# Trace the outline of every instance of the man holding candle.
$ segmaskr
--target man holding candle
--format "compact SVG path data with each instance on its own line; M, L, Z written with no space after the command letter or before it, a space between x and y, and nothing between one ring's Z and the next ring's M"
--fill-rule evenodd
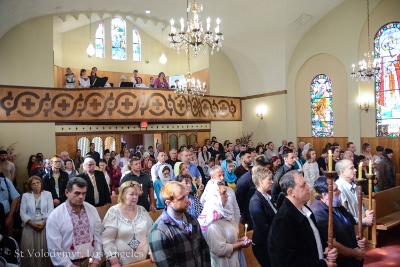
M357 194L356 185L353 181L356 176L356 171L353 164L350 160L340 160L336 165L335 169L339 176L339 178L336 182L340 191L342 192L341 197L341 203L347 210L351 214L352 214L357 223L360 217L364 226L369 226L373 225L374 219L374 211L366 209L364 204L362 204L363 208L363 214L359 215L358 210L358 201Z

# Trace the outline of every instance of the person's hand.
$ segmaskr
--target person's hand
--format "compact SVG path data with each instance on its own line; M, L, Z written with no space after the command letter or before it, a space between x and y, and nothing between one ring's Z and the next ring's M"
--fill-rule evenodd
M357 237L356 235L357 243L358 247L362 249L365 249L366 247L366 238L364 237L363 239L359 239L358 235Z
M53 204L55 207L59 205L60 204L60 200L56 199L54 199L53 202Z
M335 248L331 249L330 251L328 247L325 250L324 254L326 255L326 260L327 260L332 263L336 262L336 259L338 255L337 249Z
M368 226L372 226L374 223L374 211L372 210L366 210L366 214L365 212L366 217L364 218L366 222L367 227Z
M240 238L239 240L241 244L242 249L243 248L246 248L250 246L252 242L252 240L245 236L245 237Z
M201 184L198 189L198 190L203 191L204 189L204 184Z
M356 250L356 255L355 259L358 259L356 260L361 261L365 259L366 257L365 253L365 249L358 248L354 248L355 252Z
M151 204L150 207L150 211L155 212L156 210L156 208L154 204Z

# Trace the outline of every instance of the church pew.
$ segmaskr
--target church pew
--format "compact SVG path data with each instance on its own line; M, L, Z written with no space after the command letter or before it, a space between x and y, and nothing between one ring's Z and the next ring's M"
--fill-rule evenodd
M114 205L118 204L118 195L114 195L116 196L110 196L111 200L111 204Z
M122 266L125 267L153 267L154 265L154 267L157 265L154 263L152 263L150 259L148 259L146 260L126 265Z
M101 220L102 222L109 208L108 206L102 206L100 207L96 207L96 209L98 213Z
M375 223L372 229L372 237L368 237L368 245L372 247L376 247L377 245L376 230L387 230L396 226L400 224L400 186L394 188L382 191L375 193L375 197L373 200L372 207L375 212ZM368 199L364 199L364 202L368 209ZM366 229L364 234L368 233L368 229ZM369 236L365 235L367 237Z
M154 212L149 211L148 213L151 218L152 218L153 222L155 222L159 216L160 216L163 211L162 208L161 210L157 210Z

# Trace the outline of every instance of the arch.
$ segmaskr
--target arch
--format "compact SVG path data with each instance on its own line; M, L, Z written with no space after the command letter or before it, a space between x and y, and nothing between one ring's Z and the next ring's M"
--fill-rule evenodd
M139 32L138 32L134 27L132 31L133 41L133 61L136 62L141 62L141 40Z
M395 137L400 137L400 131L399 129L400 125L400 22L391 22L382 26L377 32L375 36L375 57L380 59L381 67L380 81L375 81L376 121L376 136Z
M109 149L111 151L109 152L114 151L116 150L116 141L114 137L111 136L107 136L109 137L106 137L104 143L104 147L105 149Z
M332 84L331 80L327 75L323 74L319 74L314 77L311 82L310 90L311 106L311 119L312 123L311 125L312 137L333 137L333 116L332 93Z
M180 134L179 137L179 147L183 146L187 146L187 136L184 134Z
M111 32L112 54L112 59L119 60L126 60L126 22L121 17L117 16L115 18L111 20Z
M105 37L104 26L104 22L100 22L97 28L95 35L96 58L105 58Z
M97 136L92 139L92 143L94 143L95 147L95 151L96 151L100 154L100 158L103 158L103 141L101 137Z
M192 147L197 140L197 138L196 134L193 133L189 135L188 138L188 145L192 145Z
M171 134L168 139L169 139L169 150L176 149L178 149L178 139L177 135L173 134Z
M89 150L90 140L86 137L83 137L79 138L77 146L78 146L78 147L81 151L81 155L84 157L87 153Z

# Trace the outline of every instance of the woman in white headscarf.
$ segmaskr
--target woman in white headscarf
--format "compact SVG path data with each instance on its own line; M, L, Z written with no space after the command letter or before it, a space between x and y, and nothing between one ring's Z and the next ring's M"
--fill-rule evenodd
M252 241L246 237L238 239L238 229L234 221L233 211L228 202L228 198L226 186L222 183L218 183L216 184L208 184L207 189L208 193L204 208L198 219L203 233L210 249L211 259L211 265L217 267L244 267L246 265L241 248L249 247Z

